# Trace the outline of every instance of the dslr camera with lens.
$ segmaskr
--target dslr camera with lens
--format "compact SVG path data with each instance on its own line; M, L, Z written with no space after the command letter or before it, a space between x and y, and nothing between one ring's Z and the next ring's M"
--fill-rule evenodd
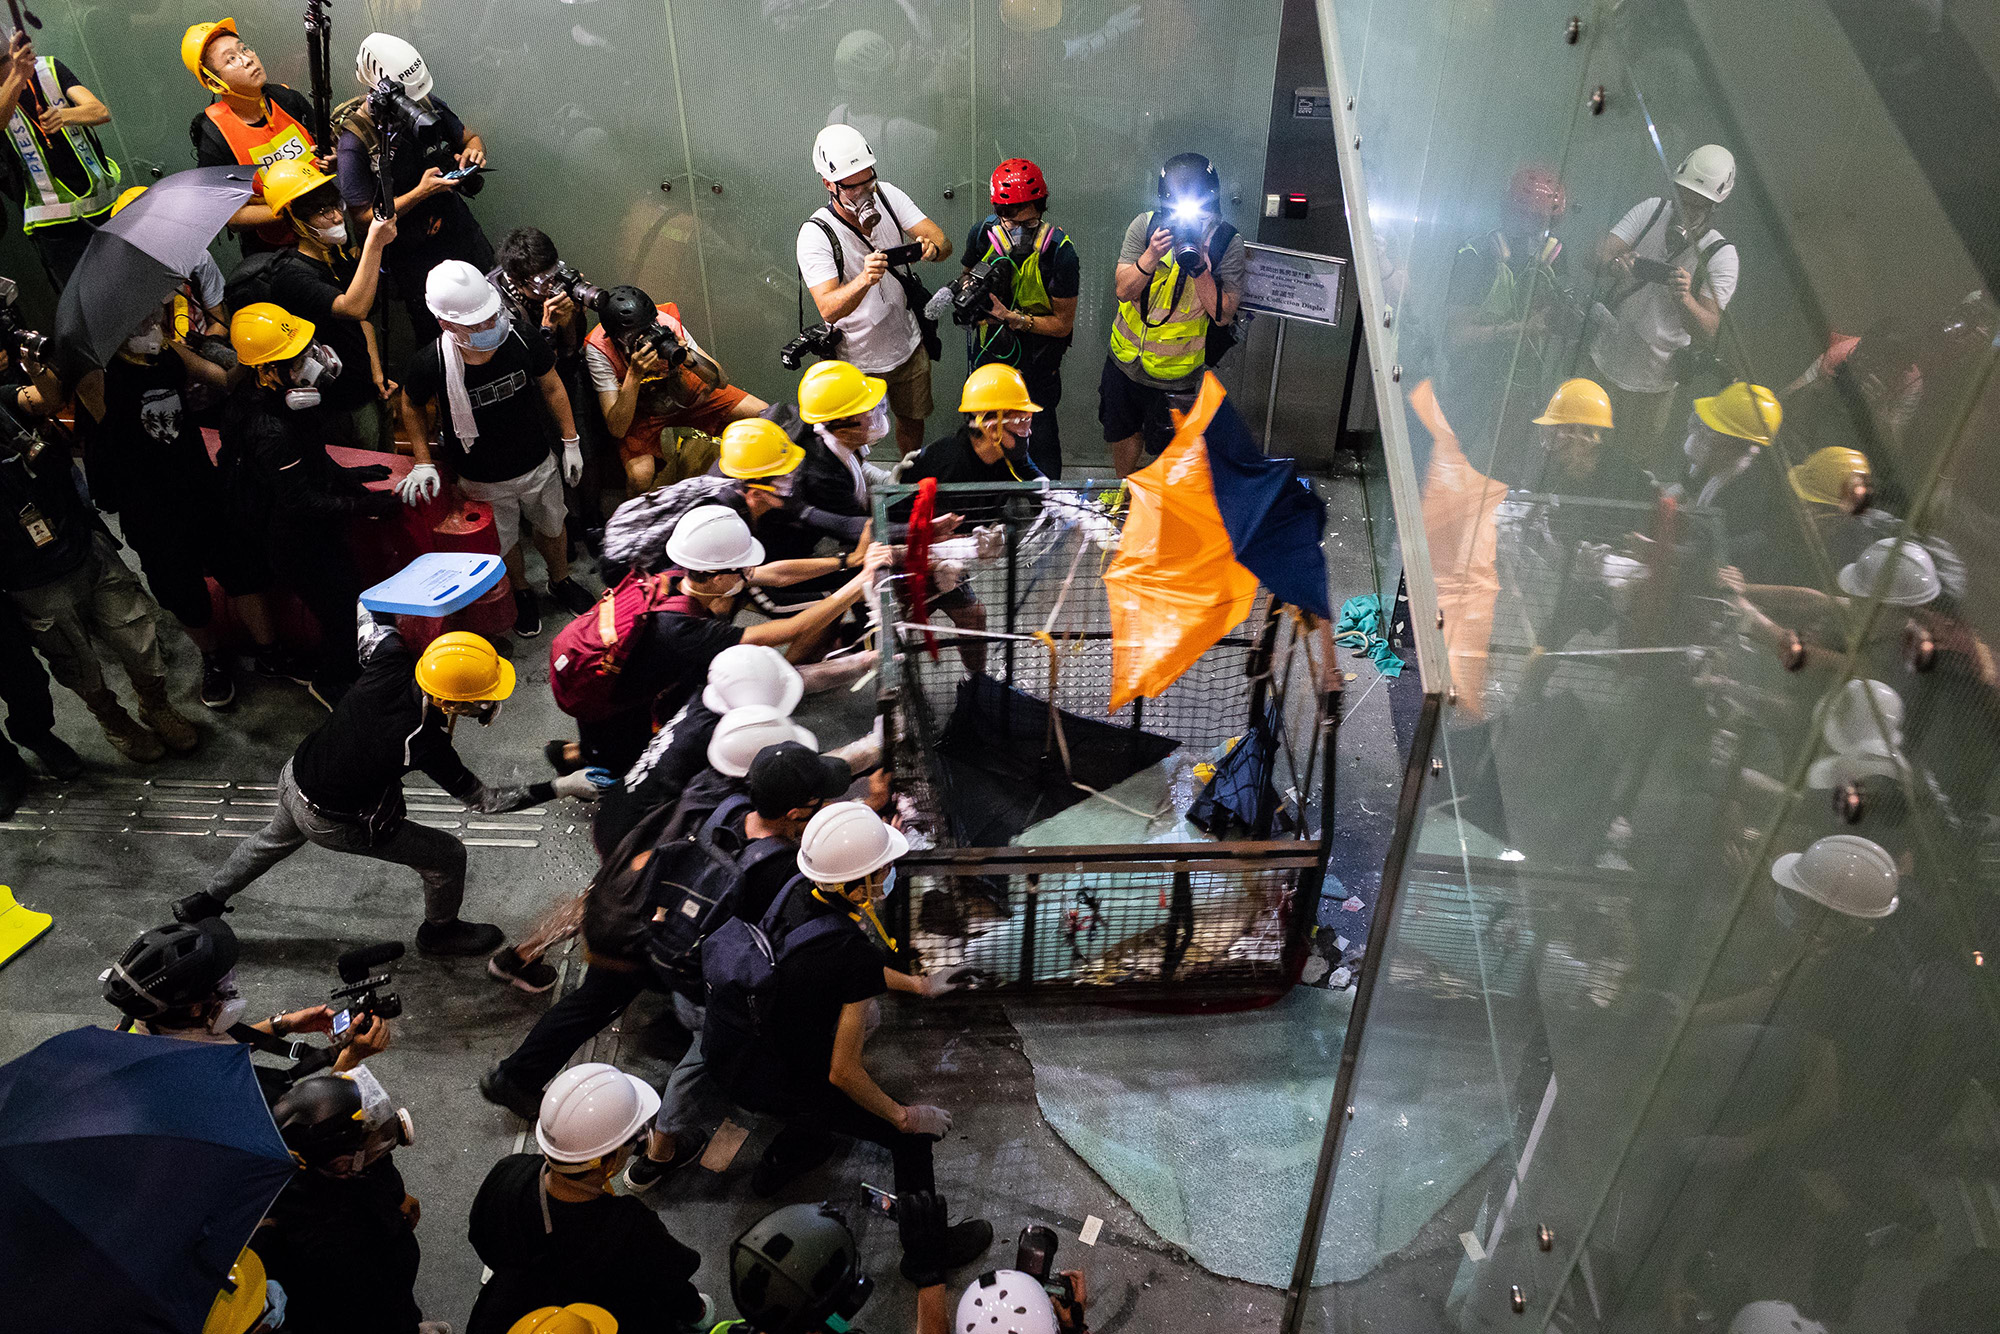
M381 171L386 172L405 135L413 136L421 166L436 167L457 181L458 193L469 198L478 195L484 186L483 168L459 168L454 152L440 131L438 113L410 96L404 86L394 78L385 76L369 89L366 100L369 116L384 142Z
M799 370L807 356L829 359L836 357L844 333L835 326L823 322L801 330L797 336L782 346L778 354L782 365L789 370Z
M22 321L16 306L19 288L12 278L0 278L0 345L16 357L27 356L41 358L50 340L48 334L28 328Z
M567 296L574 304L603 314L608 295L608 291L588 281L574 266L559 260L554 267L539 275L528 285L535 297L545 301L557 295Z
M1174 156L1162 167L1157 185L1158 208L1153 227L1163 226L1173 235L1173 263L1191 275L1198 275L1208 268L1204 243L1209 224L1220 218L1220 182L1213 165L1202 154L1188 153Z
M1058 1244L1057 1233L1046 1225L1032 1224L1022 1228L1018 1238L1014 1268L1042 1283L1045 1290L1057 1305L1059 1317L1067 1319L1067 1313L1075 1311L1077 1306L1075 1285L1069 1275L1053 1270Z

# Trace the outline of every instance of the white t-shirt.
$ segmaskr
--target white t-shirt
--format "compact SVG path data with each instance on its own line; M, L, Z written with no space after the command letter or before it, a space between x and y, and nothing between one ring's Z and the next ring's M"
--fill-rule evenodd
M855 230L824 208L815 215L831 229L843 248L838 271L825 234L812 220L801 225L796 242L797 263L808 289L838 277L849 282L861 271L870 252L886 250L909 239L897 226L909 227L928 218L908 195L887 181L877 181L883 205L880 218L870 236L871 245L864 245ZM845 335L836 355L870 374L882 375L905 364L920 345L920 331L901 284L890 274L866 292L855 310L835 324Z
M1590 357L1604 377L1628 392L1653 393L1672 389L1677 384L1669 364L1673 353L1693 341L1681 320L1678 298L1666 287L1648 282L1621 303L1615 311L1593 311L1596 331ZM1673 214L1670 207L1647 229L1662 200L1656 197L1640 201L1619 220L1610 233L1633 248L1640 257L1670 263L1694 273L1700 251L1722 238L1720 233L1709 228L1698 241L1668 255ZM1739 281L1739 256L1733 244L1724 244L1711 254L1698 295L1710 295L1726 310Z

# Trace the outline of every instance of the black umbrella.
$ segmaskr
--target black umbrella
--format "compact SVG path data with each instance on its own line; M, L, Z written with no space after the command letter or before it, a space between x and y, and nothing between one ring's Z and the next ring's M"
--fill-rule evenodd
M196 1334L240 1249L295 1169L259 1090L247 1047L83 1028L58 1035L0 1068L0 1272L11 1324L26 1329L115 1330L125 1334Z
M69 376L87 367L102 367L127 336L191 274L228 218L252 198L253 169L239 165L191 169L162 179L97 230L61 296L56 319L57 367Z

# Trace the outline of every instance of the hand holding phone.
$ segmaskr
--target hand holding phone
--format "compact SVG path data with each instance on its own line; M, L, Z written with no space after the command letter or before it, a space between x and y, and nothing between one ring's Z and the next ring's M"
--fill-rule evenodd
M894 246L883 251L887 264L892 267L909 264L922 260L924 256L924 245L920 242L912 242Z
M441 179L448 181L459 181L487 169L480 165L467 165L441 174Z
M1645 282L1661 285L1666 285L1672 282L1674 273L1678 272L1676 267L1658 260L1638 256L1634 256L1631 266L1632 276Z

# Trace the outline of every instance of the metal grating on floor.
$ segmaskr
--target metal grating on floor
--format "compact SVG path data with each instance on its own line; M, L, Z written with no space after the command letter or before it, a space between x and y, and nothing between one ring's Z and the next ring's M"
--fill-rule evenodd
M188 838L243 838L268 823L277 806L274 784L228 780L112 779L67 782L39 779L13 818L0 824L0 833L50 835L128 834ZM532 807L503 817L481 817L438 788L410 786L405 789L411 818L427 826L458 832L465 845L510 849L537 848L548 826L527 817L547 816L547 807Z

